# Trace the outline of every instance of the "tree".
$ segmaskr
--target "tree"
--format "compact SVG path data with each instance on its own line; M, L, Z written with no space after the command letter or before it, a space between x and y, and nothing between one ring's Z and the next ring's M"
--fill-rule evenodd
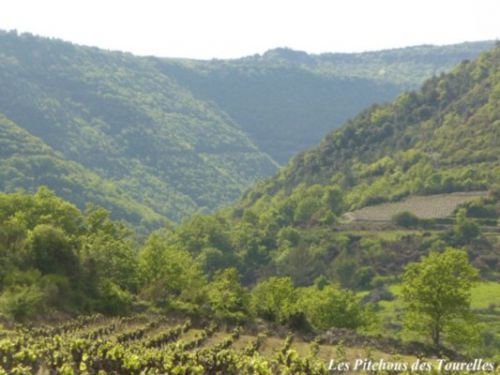
M203 298L202 290L206 283L205 277L196 261L192 257L190 253L184 250L176 248L174 245L168 243L164 237L157 233L153 233L148 239L145 245L139 254L139 268L142 279L142 288L141 293L142 297L162 305L170 305L171 307L196 308Z
M287 323L294 310L297 299L294 287L290 277L270 277L270 278L256 285L252 291L251 300L252 309L256 315L265 319L281 323Z
M228 268L215 274L214 280L208 285L208 299L216 318L222 320L226 320L230 322L240 322L244 320L247 315L248 309L248 293L240 283L240 277L236 268Z
M299 295L298 305L300 310L303 311L307 320L314 328L322 330L334 327L355 329L367 323L366 314L361 307L358 300L352 291L340 289L334 285L327 285L322 290L318 289L314 286L305 288L298 289Z
M464 243L467 243L474 239L478 237L480 233L480 229L478 225L475 220L471 219L466 216L466 209L460 209L456 215L454 229L455 234L458 240Z
M315 212L321 208L321 201L314 197L307 197L301 200L300 200L294 212L294 221L299 224L307 224Z
M344 199L342 191L337 185L332 187L328 187L323 197L323 203L333 212L337 215L343 211L344 207Z
M79 267L79 261L75 252L74 247L70 239L62 229L45 224L39 224L30 233L28 239L28 262L44 274L48 274L52 273L61 275L65 275L71 278L76 278L80 272Z
M31 318L40 312L44 297L43 293L37 285L14 285L7 288L0 296L0 313L6 314L7 316L11 317L17 321L21 321L28 318Z
M434 345L440 347L442 340L442 333L458 320L470 321L471 315L470 309L471 289L478 276L478 271L469 264L467 253L463 250L449 248L443 253L432 252L427 256L423 257L421 261L408 264L403 275L403 286L402 295L406 312L406 326L430 336Z
M80 253L80 257L87 273L87 278L86 283L90 285L103 279L107 279L121 288L125 290L136 291L138 284L138 265L136 249L136 245L131 236L132 232L126 228L121 223L115 222L110 219L110 212L100 207L92 206L87 208L85 220L87 225L87 234L80 237L82 242Z

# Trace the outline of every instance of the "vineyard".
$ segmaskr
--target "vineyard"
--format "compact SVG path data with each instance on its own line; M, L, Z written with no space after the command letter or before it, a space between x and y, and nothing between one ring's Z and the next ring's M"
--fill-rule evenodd
M108 318L98 315L77 318L57 326L37 327L16 326L9 330L0 332L0 374L183 374L328 374L326 362L319 359L318 354L320 350L318 343L314 341L308 344L309 354L300 357L292 347L293 336L289 335L285 339L269 338L262 334L255 336L243 336L239 327L227 331L219 329L213 322L195 328L189 320L179 322L160 316L137 315L132 317ZM271 350L268 345L266 356L260 352L266 340L270 340L276 347ZM337 357L345 354L345 350L340 345L336 350Z
M464 203L481 197L485 197L487 193L478 191L479 192L464 192L445 194L440 194L425 196L413 196L399 202L386 203L370 206L345 214L346 221L390 221L395 214L406 211L410 212L419 218L428 219L444 218L450 217L457 206Z

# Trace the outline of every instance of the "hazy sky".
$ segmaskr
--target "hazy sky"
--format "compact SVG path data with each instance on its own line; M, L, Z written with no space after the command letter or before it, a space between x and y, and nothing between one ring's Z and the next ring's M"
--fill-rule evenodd
M268 49L285 46L310 52L345 52L371 50L421 44L446 44L468 41L500 38L500 0L492 0L273 0L143 0L139 1L123 0L0 0L0 29L15 29L45 36L56 37L82 44L127 51L143 55L147 54L167 57L218 58L238 57L263 52Z

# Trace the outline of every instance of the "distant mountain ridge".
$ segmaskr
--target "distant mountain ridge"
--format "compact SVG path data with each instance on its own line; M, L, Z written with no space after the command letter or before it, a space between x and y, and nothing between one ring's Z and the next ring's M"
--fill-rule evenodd
M427 80L420 90L402 94L394 102L370 107L348 122L341 128L328 134L317 147L298 155L274 177L252 189L246 194L243 205L249 207L262 204L269 206L270 200L283 198L309 186L339 186L345 195L346 208L353 209L380 202L396 200L407 195L448 193L458 191L486 190L500 184L500 63L500 45L471 62L462 62L452 72Z
M163 217L178 221L184 216L200 208L213 209L223 203L232 201L257 178L267 175L276 170L276 164L258 149L229 117L209 104L196 100L173 80L157 71L148 60L121 53L113 53L25 35L3 34L0 38L0 81L2 88L0 99L0 110L5 116L56 151L65 159L73 161L96 173L115 188L124 191L134 199ZM30 175L24 181L18 180L18 187L33 188ZM51 188L59 190L62 186L49 184ZM0 182L3 187L9 182L5 180Z
M85 203L97 203L112 210L114 216L152 229L167 221L178 221L197 211L210 211L234 201L256 181L271 175L295 153L308 147L327 132L365 106L392 98L407 87L396 78L391 82L370 76L378 63L366 63L366 74L357 76L346 74L349 65L317 63L324 57L285 50L273 50L263 55L233 60L202 61L137 57L127 53L113 52L15 32L0 32L0 128L3 146L0 177L0 190L11 191L22 188L32 192L42 183L82 208ZM479 53L489 42L443 47L444 60L434 65L437 70L446 69L452 62ZM416 81L428 74L424 64L413 69Z
M185 86L199 99L213 102L223 111L229 114L251 138L258 147L283 166L294 155L318 143L327 132L342 125L345 121L372 104L390 101L403 91L415 89L426 79L449 70L461 61L475 59L479 53L494 46L494 42L488 41L444 46L420 46L364 53L328 53L316 55L284 48L270 50L261 55L256 55L234 60L220 60L204 61L159 59L159 68Z

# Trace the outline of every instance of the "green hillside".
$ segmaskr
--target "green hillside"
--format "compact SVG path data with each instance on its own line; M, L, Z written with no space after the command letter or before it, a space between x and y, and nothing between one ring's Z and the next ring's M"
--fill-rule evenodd
M166 234L166 243L193 254L208 275L217 275L217 269L234 266L241 272L243 283L254 288L253 293L262 292L259 304L275 304L275 300L264 300L266 290L277 290L276 295L293 295L293 290L321 289L333 284L356 292L376 315L374 326L367 328L370 332L407 340L422 339L423 335L405 331L398 296L391 292L391 285L399 285L409 264L417 262L429 254L444 254L451 248L465 249L463 256L477 271L480 279L496 291L500 278L498 267L500 260L500 111L500 47L496 47L473 61L460 63L452 72L428 79L419 90L402 94L391 103L372 106L325 137L319 146L298 155L275 176L249 190L235 205L212 216L193 218ZM472 311L479 323L475 326L457 322L475 342L466 341L465 337L447 337L445 344L470 355L495 355L500 347L500 336L490 329L499 319L493 305L488 309ZM392 211L382 224L346 223L344 213L363 207ZM285 321L278 308L262 307L261 316L275 322ZM287 323L294 324L297 317L291 314ZM323 311L332 311L333 301ZM299 311L307 314L307 303ZM399 202L395 204L375 205L383 202ZM421 216L399 212L413 211ZM389 313L387 307L400 309Z
M249 190L239 202L211 217L195 217L176 228L168 237L169 242L194 254L210 274L220 267L236 265L243 275L245 283L253 283L273 275L290 276L296 285L311 285L319 276L335 281L348 288L372 288L382 280L395 278L409 261L415 261L432 249L442 249L446 246L467 246L475 265L481 269L482 277L498 280L500 276L495 264L500 258L498 236L500 165L498 150L500 143L499 95L500 91L499 68L500 48L482 54L475 62L461 64L450 73L428 80L419 91L405 93L389 104L373 106L327 136L318 147L300 154L275 176ZM351 210L384 202L398 201L414 196L414 200L422 209L443 212L422 217L403 224L389 222L383 227L365 227L355 224L346 226L342 215ZM457 200L454 191L470 198ZM410 210L400 203L401 211ZM476 224L484 225L483 229L476 228Z
M93 171L115 189L126 191L128 195L157 214L175 220L202 208L210 210L236 199L253 181L276 170L275 162L258 150L243 131L225 114L209 104L195 99L188 91L160 72L148 60L121 53L76 46L68 43L12 33L1 33L0 38L0 82L2 89L0 100L0 111L21 127L59 153L62 158L73 161ZM7 181L6 185L13 187L28 186L32 175L24 175L26 180L15 186ZM59 190L63 187L50 183L51 188Z
M428 80L419 91L403 94L391 103L371 107L326 137L321 145L296 157L279 174L250 190L237 204L211 215L195 215L179 224L153 232L145 239L122 223L111 219L107 210L93 206L84 211L43 188L34 193L0 193L0 372L71 371L137 372L148 369L168 372L173 369L209 368L216 372L235 373L244 366L252 373L261 353L263 373L280 372L325 374L326 369L312 369L317 358L394 353L394 358L483 358L497 363L500 350L499 312L495 302L500 280L500 226L499 147L500 50L498 46L472 62L462 63L450 73ZM38 179L53 178L58 184L81 193L77 199L87 200L93 192L117 209L128 196L88 170L85 164L61 158L62 153L2 116L0 129L6 182L14 180L21 170L16 187L34 172ZM379 226L348 223L341 217L349 210L385 201L399 202L384 207L394 211L416 205L433 205L438 212L421 212L421 218L400 212ZM126 209L156 219L139 201ZM15 326L13 322L47 322L47 317L54 317L55 325ZM290 335L279 344L289 330L302 337L294 346ZM95 312L122 316L115 320L104 319ZM73 321L66 318L80 313L88 314ZM228 336L216 327L234 329ZM307 344L311 357L304 358Z
M442 250L448 246L466 247L474 264L485 279L500 280L497 266L500 256L498 219L500 215L500 163L498 149L500 142L499 95L500 91L499 66L500 48L482 54L475 62L462 63L450 73L428 80L419 91L402 94L392 103L372 107L327 136L318 147L299 155L275 176L249 190L236 204L214 215L193 217L166 234L167 244L191 252L210 276L221 268L236 266L243 275L243 282L251 285L272 276L289 276L296 286L308 286L323 278L336 282L346 288L371 290L397 278L408 262L415 261L432 250ZM400 203L401 211L412 210L404 202L433 213L408 220L391 220L399 211L392 211L382 227L344 223L343 214L357 208L393 201Z
M463 60L476 58L479 53L493 46L492 41L444 46L423 46L374 52L347 54L335 53L315 55L283 48L268 51L264 54L235 60L189 61L160 60L159 67L187 87L199 98L214 102L234 119L259 147L281 164L285 164L294 155L318 143L326 133L339 126L365 108L375 103L381 103L392 100L404 90L417 88L425 79L451 69L454 65Z
M406 93L400 96L392 103L373 106L347 122L344 127L327 135L317 148L302 153L296 157L276 176L247 193L242 206L257 205L261 202L277 201L316 184L320 186L338 186L343 192L345 209L353 209L380 202L398 200L407 195L447 193L458 191L486 190L500 182L500 165L498 149L500 144L500 73L499 69L500 51L498 47L471 63L462 63L450 73L428 80L419 91Z
M82 207L91 202L110 208L116 216L128 221L142 224L147 227L153 227L165 224L167 220L162 216L156 213L150 208L138 202L131 196L100 176L76 162L64 159L60 153L55 151L41 140L33 136L0 114L0 191L14 191L21 188L29 191L36 186L54 186L58 195Z
M193 61L134 56L130 54L74 45L70 43L13 32L0 32L0 113L25 132L23 137L6 136L2 141L10 144L1 163L9 163L8 172L3 171L0 186L6 193L22 188L33 193L42 183L83 209L84 202L96 203L112 210L112 217L155 229L164 220L177 222L196 212L209 212L233 202L255 182L276 172L279 163L284 163L294 154L314 144L327 132L366 106L389 99L408 87L464 58L472 58L491 43L483 42L443 47L423 47L364 54L340 54L311 55L284 49L273 50L263 55L234 60ZM33 142L39 143L50 154L27 152ZM379 75L380 66L387 66L387 74Z

